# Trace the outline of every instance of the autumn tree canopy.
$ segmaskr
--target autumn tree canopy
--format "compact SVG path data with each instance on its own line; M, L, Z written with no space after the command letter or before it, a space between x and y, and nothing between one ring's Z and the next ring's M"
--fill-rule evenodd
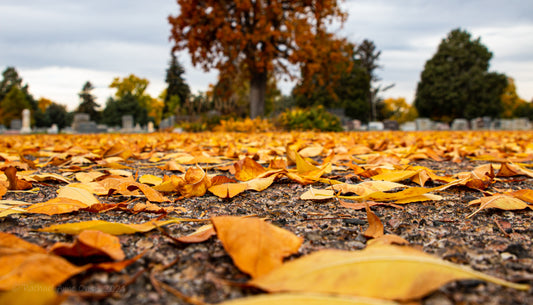
M427 117L437 120L448 122L455 118L462 117L469 119L484 116L499 117L503 109L500 97L507 84L506 76L495 72L488 72L489 62L493 54L481 43L479 38L472 39L471 34L461 29L455 29L441 42L435 55L427 61L418 84L414 103L421 117Z
M326 26L336 20L343 21L345 16L336 0L298 1L287 1L279 0L267 1L261 0L217 1L213 0L199 1L177 0L181 11L177 16L168 16L171 27L171 38L175 43L173 50L188 50L194 65L198 65L207 70L215 68L224 73L231 71L243 64L248 69L250 86L250 117L262 116L264 112L266 86L269 74L278 74L283 73L294 76L290 70L291 66L314 62L315 64L309 65L308 73L314 73L320 66L320 58L324 52L314 44L316 35L327 32Z

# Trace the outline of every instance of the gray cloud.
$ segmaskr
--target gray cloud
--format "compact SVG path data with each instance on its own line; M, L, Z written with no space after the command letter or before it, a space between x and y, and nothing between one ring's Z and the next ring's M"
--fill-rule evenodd
M36 97L43 96L68 104L73 109L78 103L77 94L86 79L98 85L99 102L103 105L110 92L106 87L111 76L126 76L131 73L150 79L150 93L157 96L164 86L165 71L168 65L170 49L168 15L178 13L178 6L174 0L113 0L76 1L58 0L41 1L33 0L21 0L10 4L0 3L0 69L10 66L15 66ZM533 97L533 38L533 7L526 1L511 0L504 2L492 0L448 1L413 0L353 0L340 3L349 12L349 18L339 33L357 43L367 38L373 41L382 52L380 64L384 67L378 71L384 85L395 83L395 87L385 93L385 97L406 97L408 101L412 100L418 79L425 63L435 52L439 43L450 30L459 27L467 30L477 37L494 53L491 68L515 78L520 96L529 100ZM206 73L200 69L193 68L187 54L183 52L179 54L180 61L185 65L187 80L194 90L206 90L209 83L216 81L216 72ZM282 90L289 93L292 82L281 82ZM47 72L55 75L47 77Z

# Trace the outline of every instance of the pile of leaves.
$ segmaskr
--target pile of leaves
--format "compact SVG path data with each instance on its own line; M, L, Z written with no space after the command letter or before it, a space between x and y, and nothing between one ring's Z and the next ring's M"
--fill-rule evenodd
M533 201L532 177L533 132L419 132L331 133L230 133L49 136L45 135L7 136L0 138L0 224L3 232L0 237L0 304L50 304L82 299L102 300L117 298L140 278L146 277L150 286L160 295L173 295L186 303L203 304L209 296L184 294L163 276L177 261L156 264L148 258L157 254L149 238L161 238L181 252L194 245L219 242L235 268L231 282L214 281L224 290L236 285L247 297L221 301L225 304L394 304L398 302L418 302L450 282L469 279L489 282L521 291L532 290L527 283L514 283L425 252L422 246L406 237L389 232L374 209L402 209L410 204L429 206L454 200L454 192L467 192L469 199L461 203L470 212L459 216L466 221L485 213L515 213L523 222L531 224ZM250 214L242 203L252 194L270 194L280 190L304 205L326 204L345 211L338 219L351 220L356 212L365 211L364 249L304 249L306 241L265 210ZM111 291L74 291L61 288L68 282L106 274L127 274ZM214 200L240 215L222 212L210 205ZM453 164L462 170L451 172L440 164ZM286 216L297 214L296 207L285 206ZM506 237L508 223L499 221L498 226ZM128 243L128 236L135 236L137 248ZM286 205L282 200L269 203L275 206ZM522 281L533 281L530 272ZM133 275L130 269L144 265ZM178 229L189 226L186 234ZM302 186L296 193L294 186Z

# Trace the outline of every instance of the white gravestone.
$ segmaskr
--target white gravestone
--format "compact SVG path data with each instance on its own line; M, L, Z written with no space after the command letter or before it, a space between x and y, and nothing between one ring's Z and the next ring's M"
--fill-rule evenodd
M22 127L20 131L22 133L31 133L31 128L30 126L31 122L30 115L30 110L28 109L24 109L22 112Z

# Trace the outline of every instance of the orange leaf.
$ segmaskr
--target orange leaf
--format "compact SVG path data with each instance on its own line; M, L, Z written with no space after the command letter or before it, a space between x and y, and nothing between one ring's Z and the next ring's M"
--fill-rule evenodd
M14 235L8 233L0 232L0 249L6 248L17 249L21 249L37 253L47 253L45 249L37 245L28 242Z
M8 179L9 183L9 185L8 189L11 190L24 190L31 189L33 185L29 182L19 179L18 178L16 174L18 170L14 167L10 166L4 172L4 173Z
M61 256L79 257L106 256L117 261L125 259L125 255L121 248L119 240L117 237L100 231L92 230L86 230L81 233L73 243L62 243L60 242L53 245L49 251L54 254Z
M499 171L497 175L499 177L507 177L523 175L526 176L533 178L533 171L523 168L516 164L510 163L502 163Z
M156 190L149 186L148 185L136 182L127 182L120 184L117 190L117 191L122 194L127 193L127 191L131 191L139 189L146 197L149 201L158 202L166 202L171 201L166 197L164 196Z
M401 237L397 235L393 234L386 234L374 239L372 239L367 241L367 246L371 246L380 244L389 245L393 244L400 245L408 245L409 243L408 241Z
M367 215L369 226L365 231L363 235L368 238L378 238L384 235L384 228L382 223L375 213L372 212L368 204L368 203L365 202L365 207Z
M192 167L187 170L184 177L185 184L180 186L180 191L183 196L188 197L198 196L199 197L204 195L209 187L211 186L211 182L209 178L203 169L199 167Z
M214 229L213 224L209 224L202 226L199 228L194 232L188 235L176 238L177 241L184 243L199 243L203 242L207 240L212 236L216 235L216 233Z
M252 159L245 157L245 158L235 163L234 162L235 172L235 179L242 181L247 181L255 178L266 171L261 165Z
M212 217L211 219L218 237L238 268L244 272L250 274L253 278L265 274L282 265L283 258L297 252L303 240L292 233L268 223L261 219L255 218L247 218L231 216Z
M239 194L243 192L247 189L248 185L247 183L241 183L243 182L239 183L228 183L220 184L209 187L209 191L215 195L221 198L226 199L232 198Z
M469 202L469 205L480 204L480 207L474 212L467 217L468 218L472 217L480 211L484 209L492 208L496 208L504 210L519 210L527 208L533 209L533 205L530 205L518 198L508 195L499 194L491 196L485 197Z
M54 215L68 213L89 207L88 205L84 203L77 200L68 198L61 197L57 197L49 200L45 202L39 203L34 204L26 208L27 213L33 213L50 215Z
M4 197L2 196L5 195L7 193L7 189L4 185L0 183L0 198Z
M158 167L163 170L174 171L179 171L183 173L187 172L186 171L185 167L173 160L170 161L168 161L165 165Z

